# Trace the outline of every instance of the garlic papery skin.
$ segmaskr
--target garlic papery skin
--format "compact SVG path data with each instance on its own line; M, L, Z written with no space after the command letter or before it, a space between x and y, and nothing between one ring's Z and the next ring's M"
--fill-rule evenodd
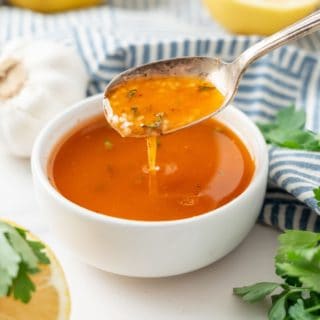
M73 49L52 41L42 40L20 40L9 44L5 47L0 57L0 136L11 154L21 157L30 157L34 141L42 127L55 115L86 96L88 77L83 62Z

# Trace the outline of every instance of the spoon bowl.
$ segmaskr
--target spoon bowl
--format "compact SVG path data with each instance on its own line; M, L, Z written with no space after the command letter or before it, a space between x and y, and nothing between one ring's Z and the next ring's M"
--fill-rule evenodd
M118 75L110 82L105 91L105 97L112 90L123 83L135 78L141 78L145 77L150 78L154 76L187 76L201 78L209 81L224 95L224 102L217 111L181 127L171 128L167 130L163 129L161 133L163 134L167 134L200 122L210 118L215 114L219 112L230 103L237 90L228 90L232 87L236 87L238 83L234 83L238 78L234 74L235 70L232 69L234 65L215 58L197 56L193 57L186 57L163 60L154 62L130 69ZM112 107L108 99L104 98L104 110L106 115L112 112Z
M137 78L150 78L154 76L186 76L202 78L210 82L223 94L224 98L223 102L218 109L216 109L211 113L186 124L168 129L162 129L161 134L167 134L198 123L215 115L228 106L237 92L240 79L243 74L250 64L262 56L292 40L302 37L318 29L320 25L320 9L314 13L288 27L257 43L245 51L231 63L216 58L204 57L187 57L164 60L154 62L130 69L120 74L111 81L106 88L103 102L105 114L108 120L108 115L113 114L112 107L107 97L111 90L132 79ZM141 134L139 137L146 136Z

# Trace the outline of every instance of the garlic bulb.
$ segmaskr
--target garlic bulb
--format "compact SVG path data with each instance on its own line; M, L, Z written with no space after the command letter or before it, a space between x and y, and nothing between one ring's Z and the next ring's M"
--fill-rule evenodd
M0 135L12 154L22 157L30 157L33 143L40 130L48 120L71 104L85 97L88 78L83 63L78 55L70 48L51 41L41 40L20 40L9 44L5 47L0 58Z

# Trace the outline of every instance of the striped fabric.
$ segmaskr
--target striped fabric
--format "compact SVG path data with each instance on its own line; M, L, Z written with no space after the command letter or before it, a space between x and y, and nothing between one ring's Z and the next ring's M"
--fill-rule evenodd
M43 15L15 8L0 7L0 48L7 41L18 37L51 38L76 48L83 60L91 79L88 89L88 95L101 92L110 79L118 73L128 68L159 59L181 56L202 55L219 57L230 61L259 39L258 37L237 37L227 34L213 22L200 2L195 0L109 0L107 5L93 8L52 15ZM307 129L320 132L320 57L317 52L320 48L320 34L315 34L292 45L277 50L253 64L244 75L234 104L255 121L264 122L272 121L279 110L293 103L300 108L305 108L307 113ZM320 231L320 212L311 190L320 185L320 153L291 150L270 146L270 182L264 206L259 218L259 222L282 229L304 229Z

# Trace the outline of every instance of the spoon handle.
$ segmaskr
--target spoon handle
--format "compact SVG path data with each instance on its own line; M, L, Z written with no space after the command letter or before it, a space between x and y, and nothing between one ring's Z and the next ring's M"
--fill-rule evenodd
M266 38L252 46L241 54L234 62L234 64L237 64L241 75L249 65L257 59L275 49L295 39L302 37L315 31L320 28L320 9L312 14L287 27L276 33Z

